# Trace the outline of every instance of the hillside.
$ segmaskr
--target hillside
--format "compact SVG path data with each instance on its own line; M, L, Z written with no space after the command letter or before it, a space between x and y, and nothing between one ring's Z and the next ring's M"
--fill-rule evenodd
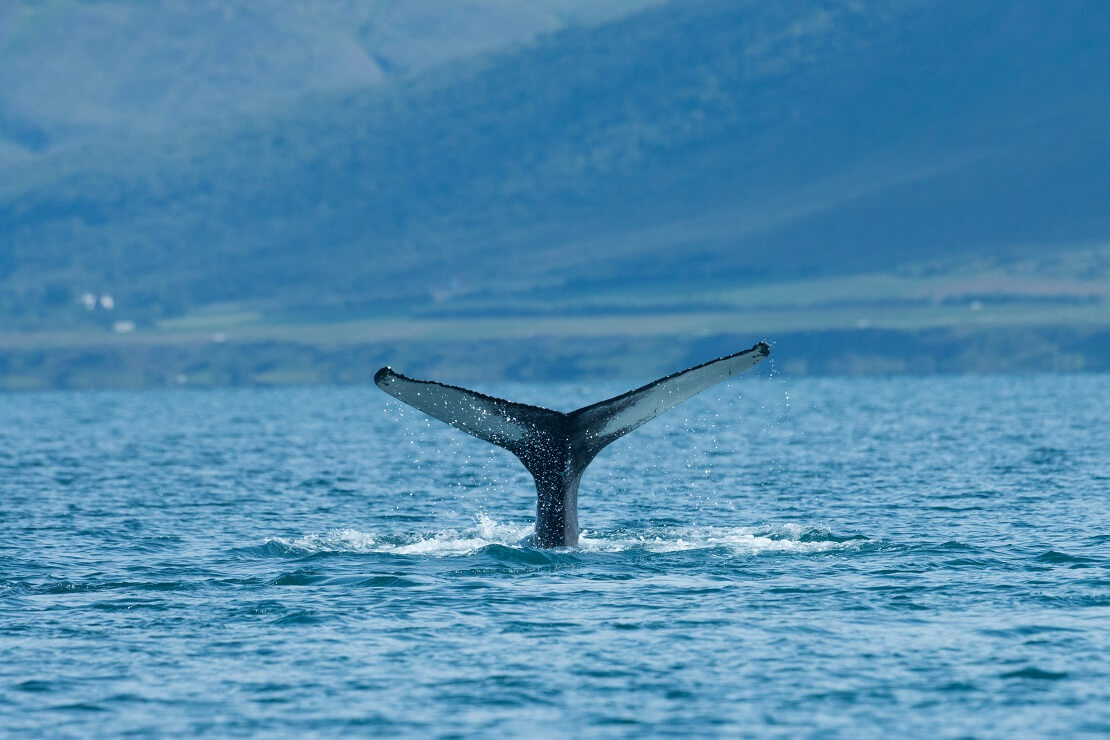
M899 294L863 301L853 293L862 276L906 274L960 285L960 277L1005 276L989 291L961 287L956 300L1013 306L1011 298L1064 304L1053 326L1101 326L1110 213L1103 205L1110 188L1110 97L1103 84L1110 13L1103 4L982 3L738 2L709 0L662 5L597 25L568 27L520 46L353 90L309 93L280 106L162 132L43 155L0 174L0 314L12 329L41 332L45 344L69 341L54 332L112 324L85 314L75 300L82 292L111 293L141 342L187 326L258 325L260 342L329 332L306 327L425 317L517 317L628 314L690 316L742 310L721 294L772 286L781 310L806 306L806 280L829 279L841 290L829 299L852 306L837 327L854 330L892 305L913 307ZM908 309L900 330L960 325L941 311L918 315ZM829 328L820 305L781 331ZM1030 319L1007 309L1000 320L1007 326L1030 326ZM1061 292L1044 276L1056 268L1056 280L1088 282ZM1099 310L1071 314L1075 293ZM490 341L506 335L504 325L481 336ZM1041 287L1013 289L1014 276Z
M531 41L536 35L615 18L658 0L531 0L525 4L482 0L407 0L403 4L389 0L309 2L302 0L255 0L249 3L207 3L190 0L103 0L93 3L76 0L8 0L0 6L0 71L5 84L0 89L0 164L104 136L177 129L184 123L220 118L237 111L258 110L313 92L347 90L393 80L445 62Z

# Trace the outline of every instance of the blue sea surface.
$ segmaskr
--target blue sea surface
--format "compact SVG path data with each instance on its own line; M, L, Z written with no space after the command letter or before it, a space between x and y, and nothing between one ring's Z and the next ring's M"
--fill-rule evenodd
M581 547L543 552L523 545L536 505L531 480L515 458L364 387L0 394L0 734L36 737L141 735L418 736L1098 737L1110 735L1110 375L1071 376L814 379L744 377L706 392L607 448L584 475L580 494ZM623 385L492 385L479 390L566 410L619 393Z

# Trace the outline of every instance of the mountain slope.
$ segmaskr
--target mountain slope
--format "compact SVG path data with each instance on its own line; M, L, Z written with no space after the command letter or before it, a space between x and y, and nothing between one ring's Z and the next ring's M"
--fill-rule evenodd
M445 62L528 41L542 33L620 16L658 0L537 0L523 4L481 0L437 0L307 2L303 0L256 0L250 3L204 3L191 0L102 0L98 2L9 0L0 6L0 139L29 155L107 134L159 131L237 111L257 110L313 91L346 90L402 77Z
M588 293L660 282L781 278L879 268L972 253L1005 260L1029 248L1103 240L1110 236L1110 213L1102 205L1110 184L1110 101L1099 71L1108 68L1106 5L1093 2L1061 6L993 1L978 3L740 2L708 0L651 9L614 23L553 33L522 49L356 92L311 95L279 112L240 117L127 143L113 143L9 168L0 185L0 277L10 316L37 314L46 291L112 290L120 300L158 317L230 300L274 310L411 311L445 295L509 296L553 289Z

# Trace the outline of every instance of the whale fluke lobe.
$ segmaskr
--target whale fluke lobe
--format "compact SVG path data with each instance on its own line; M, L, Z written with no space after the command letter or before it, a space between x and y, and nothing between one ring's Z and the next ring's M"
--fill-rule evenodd
M472 435L506 449L515 454L534 477L537 490L537 517L532 543L539 547L574 546L578 541L577 502L578 485L585 468L605 446L698 393L754 366L771 352L769 344L761 342L750 349L692 367L610 399L568 413L512 402L443 383L410 379L385 366L374 375L374 384L399 400Z
M508 449L519 456L527 445L526 441L542 428L565 415L555 411L496 398L473 391L432 381L413 380L386 367L375 373L374 381L377 386L394 397L438 419L488 442Z
M765 342L761 342L750 349L704 363L657 380L621 395L580 409L570 415L575 418L576 427L588 440L594 454L615 440L706 389L751 368L770 353L770 346Z

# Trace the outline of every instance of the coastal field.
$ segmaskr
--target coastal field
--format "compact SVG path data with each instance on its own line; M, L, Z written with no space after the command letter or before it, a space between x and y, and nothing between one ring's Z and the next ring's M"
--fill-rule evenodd
M218 305L178 317L141 323L130 320L124 308L74 308L70 329L0 332L5 361L0 367L0 386L7 389L192 385L363 382L378 365L391 363L412 372L436 372L455 379L647 378L766 339L775 343L774 368L787 373L882 374L892 372L1021 372L1110 369L1110 286L1100 249L1051 277L1024 275L1015 264L1003 269L857 275L731 287L707 283L681 290L661 285L569 294L534 287L508 296L477 290L429 300L423 308L399 315L343 316L256 310L240 305Z

